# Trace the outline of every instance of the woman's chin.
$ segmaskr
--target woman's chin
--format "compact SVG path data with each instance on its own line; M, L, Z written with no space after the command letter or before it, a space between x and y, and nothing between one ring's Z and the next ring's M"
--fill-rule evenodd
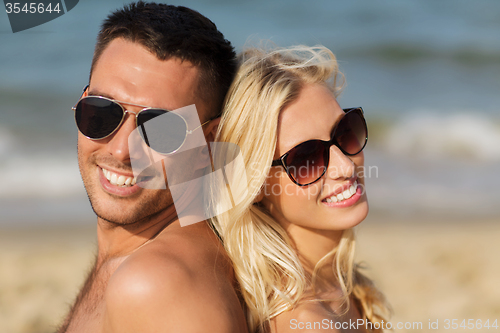
M368 202L365 195L355 206L350 209L343 211L341 210L336 212L335 216L331 216L331 224L334 230L344 230L352 228L358 225L367 217L369 210Z

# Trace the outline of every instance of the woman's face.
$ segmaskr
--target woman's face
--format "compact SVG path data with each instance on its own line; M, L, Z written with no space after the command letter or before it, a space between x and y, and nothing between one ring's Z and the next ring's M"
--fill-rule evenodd
M360 223L366 216L368 212L368 205L364 188L363 170L364 164L364 156L362 152L354 156L345 156L337 146L333 145L330 148L330 158L327 170L321 179L310 185L301 187L293 183L282 166L272 167L264 188L264 195L262 202L268 209L276 220L287 230L291 226L317 230L328 230L332 231L348 229ZM344 114L344 112L329 89L319 84L308 84L303 87L297 99L283 110L280 115L278 124L278 145L273 159L277 159L295 146L305 141L317 139L329 142L332 131ZM339 200L338 195L357 183L357 192L347 199Z

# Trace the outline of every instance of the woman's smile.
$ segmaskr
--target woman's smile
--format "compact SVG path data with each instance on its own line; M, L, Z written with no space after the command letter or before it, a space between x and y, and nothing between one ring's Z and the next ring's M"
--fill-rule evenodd
M328 153L329 161L322 162L327 166L323 175L316 181L311 184L304 186L297 185L286 172L274 172L273 168L285 168L279 165L272 168L266 183L267 190L262 202L279 222L284 226L291 224L298 226L328 231L335 230L341 231L353 227L361 222L366 216L368 212L368 206L364 189L364 180L361 173L356 172L363 168L364 162L363 152L350 156L343 153L337 145L330 145ZM332 92L325 86L321 84L307 84L302 87L296 100L291 103L281 111L278 124L278 141L274 159L290 151L302 143L314 140L330 141L333 131L346 114L337 102ZM276 191L277 187L287 189L286 193L282 191ZM290 191L289 187L293 187L295 191ZM308 151L300 153L305 155Z

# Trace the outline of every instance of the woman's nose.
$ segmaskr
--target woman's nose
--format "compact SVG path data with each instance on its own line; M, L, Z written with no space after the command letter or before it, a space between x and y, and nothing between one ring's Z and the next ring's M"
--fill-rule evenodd
M355 166L352 160L342 152L339 148L334 145L330 146L330 158L328 168L326 171L327 176L332 179L349 179L353 177L355 170Z

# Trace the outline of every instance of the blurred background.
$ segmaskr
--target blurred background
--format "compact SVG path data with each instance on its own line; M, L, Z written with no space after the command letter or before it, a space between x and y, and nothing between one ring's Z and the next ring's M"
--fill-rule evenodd
M363 106L369 125L370 138L365 161L371 173L367 183L371 214L359 228L359 259L367 262L368 273L385 292L394 309L394 322L422 321L425 329L429 319L439 319L441 330L445 319L500 319L499 263L500 247L496 241L500 236L500 56L500 2L493 0L463 1L457 0L357 1L265 1L194 0L168 2L197 10L211 19L240 52L249 40L269 39L281 46L296 44L324 44L335 53L346 79L346 86L339 100L341 107ZM108 13L129 1L85 0L65 15L35 28L12 34L6 12L0 13L0 332L53 332L75 296L91 263L95 248L95 220L79 175L76 153L76 131L72 109L87 82L95 39L102 21Z

